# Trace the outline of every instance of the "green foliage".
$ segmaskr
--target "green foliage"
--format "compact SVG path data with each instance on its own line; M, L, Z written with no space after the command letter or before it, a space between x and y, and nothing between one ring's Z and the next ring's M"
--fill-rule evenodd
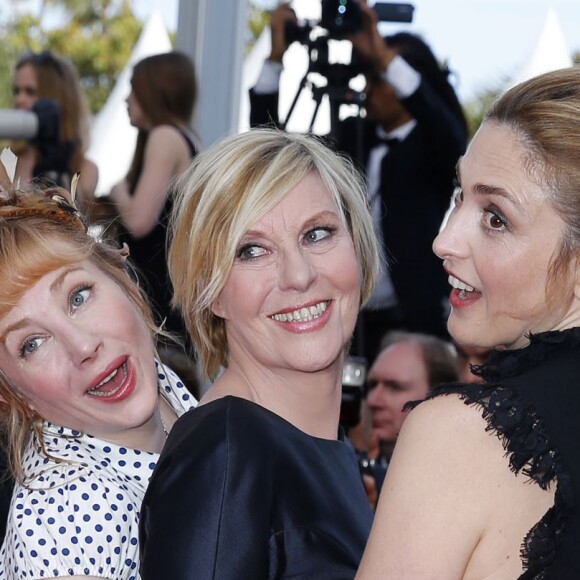
M246 53L248 53L252 46L262 33L263 29L269 25L270 17L269 12L259 7L254 1L250 0L249 3L249 11L248 24L249 38L246 44Z
M29 50L36 52L47 49L63 55L70 59L77 68L91 110L94 114L101 109L129 57L142 26L133 13L128 0L45 0L38 16L27 14L15 15L0 27L0 34L3 38L0 48L0 107L9 107L11 103L11 80L14 64L22 52ZM48 29L44 24L48 7L57 8L63 22L59 27Z
M489 86L480 90L472 100L464 104L464 110L468 123L469 133L469 137L472 137L479 127L485 113L493 102L506 88L509 84L509 78L505 78L497 80Z

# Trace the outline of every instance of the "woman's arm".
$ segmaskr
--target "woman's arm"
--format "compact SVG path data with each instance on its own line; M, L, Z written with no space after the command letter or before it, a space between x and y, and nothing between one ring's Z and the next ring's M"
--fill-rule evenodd
M501 446L497 438L485 431L487 425L476 408L466 406L456 395L449 395L425 402L410 413L402 428L382 490L370 537L357 576L359 580L387 578L422 580L438 578L449 580L461 579L472 554L484 532L489 502L485 492L491 488L486 466L487 454L501 452Z
M82 200L93 200L98 181L98 168L95 163L85 158L82 163L81 168L78 185L78 193Z
M172 180L186 163L190 155L188 146L185 140L178 130L168 124L154 128L150 133L145 147L143 168L133 195L130 194L128 183L124 181L120 182L111 189L110 196L116 206L123 224L133 237L140 238L148 234L156 224L165 202L168 194L168 189Z

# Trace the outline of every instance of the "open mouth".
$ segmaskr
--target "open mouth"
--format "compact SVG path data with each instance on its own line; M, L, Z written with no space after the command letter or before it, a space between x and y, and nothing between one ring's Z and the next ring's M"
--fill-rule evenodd
M304 307L289 312L276 314L271 316L272 319L279 322L309 322L321 316L326 311L330 301L323 301L308 307Z
M463 299L467 299L475 294L475 293L480 294L478 290L457 278L452 275L448 275L448 281L451 286L458 291L459 298Z
M115 395L124 385L128 375L126 361L121 366L114 370L106 377L102 380L93 388L87 391L88 394L99 397L109 397Z

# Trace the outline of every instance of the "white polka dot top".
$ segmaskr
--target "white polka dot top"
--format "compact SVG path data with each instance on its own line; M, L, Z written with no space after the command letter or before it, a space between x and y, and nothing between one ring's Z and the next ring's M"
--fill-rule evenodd
M72 575L101 577L113 580L135 580L140 579L138 539L139 512L146 487L160 454L119 446L83 433L44 422L45 445L49 455L67 460L59 463L46 457L30 442L23 458L25 485L16 484L13 493L5 540L0 551L0 579L13 580L47 578ZM196 405L196 401L174 373L157 364L160 390L179 416Z

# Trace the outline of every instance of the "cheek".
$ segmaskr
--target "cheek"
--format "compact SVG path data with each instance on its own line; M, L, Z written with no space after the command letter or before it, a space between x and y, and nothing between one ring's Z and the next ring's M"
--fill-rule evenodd
M336 253L333 260L324 259L320 266L326 270L326 277L334 281L334 284L338 287L349 293L360 295L362 280L362 271L355 252L351 242L347 247L337 252Z
M263 267L254 269L250 268L246 270L241 269L232 271L214 306L212 306L212 311L225 320L241 319L258 314L265 308L265 303L269 294L276 284L276 268Z
M497 269L497 264L487 270L485 286L488 290L488 299L498 311L525 312L545 303L545 290L547 282L546 272L547 262L541 259L542 267L534 268L520 268L521 263L530 264L531 260L526 258L512 262L504 262L503 267Z
M18 386L14 388L14 396L21 401L24 406L39 411L42 415L42 411L46 405L52 401L56 401L62 404L62 397L57 397L53 390L53 385L58 384L62 384L62 375L53 380L50 369L43 368L42 372L37 372L23 373L10 383Z
M109 306L106 313L99 313L95 312L95 319L93 319L91 328L105 339L108 337L116 337L130 342L134 344L140 344L152 342L150 338L151 332L141 315L133 304L123 293L119 294L115 292L109 296L106 302Z

